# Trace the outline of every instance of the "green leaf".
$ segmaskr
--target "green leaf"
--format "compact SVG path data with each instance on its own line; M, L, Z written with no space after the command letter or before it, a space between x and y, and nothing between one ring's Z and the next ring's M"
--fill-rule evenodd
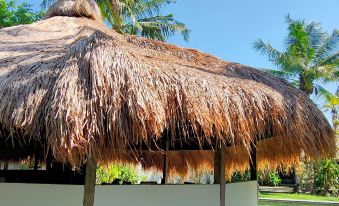
M44 14L42 11L38 12L33 11L32 6L26 2L23 2L19 4L16 4L14 0L11 0L7 2L6 0L0 0L0 28L8 27L23 24L28 24L32 23L41 19Z

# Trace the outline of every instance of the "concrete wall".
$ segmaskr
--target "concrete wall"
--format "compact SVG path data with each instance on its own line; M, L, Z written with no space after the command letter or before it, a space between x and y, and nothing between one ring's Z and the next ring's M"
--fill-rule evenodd
M82 206L83 187L74 185L55 185L31 184L9 183L0 183L0 205L3 206L78 206Z
M135 205L140 206L219 206L219 185L122 185L96 186L95 206L131 206ZM14 183L0 183L0 205L10 206L82 206L83 186L59 185L18 184ZM257 206L257 185L256 181L231 184L226 184L226 206Z
M250 182L235 183L226 185L226 206L258 206L258 186L257 181L248 181Z

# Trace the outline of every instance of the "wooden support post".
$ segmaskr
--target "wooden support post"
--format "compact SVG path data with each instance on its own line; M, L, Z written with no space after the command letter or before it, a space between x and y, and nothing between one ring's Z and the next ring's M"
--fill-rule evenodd
M169 140L170 139L166 138L165 153L163 157L164 158L163 161L163 177L161 183L162 184L168 184L168 155L167 157L169 150Z
M34 171L37 171L39 166L39 159L37 155L35 155L34 160Z
M85 183L84 188L84 193L83 206L94 206L95 187L96 181L96 171L97 165L96 160L92 157L88 157L88 159L86 165Z
M226 205L225 200L226 185L225 184L225 145L222 143L220 143L215 149L214 168L214 183L220 184L220 206L224 206Z
M35 143L34 148L34 164L33 168L35 172L36 171L38 170L39 163L39 159L38 148L37 143Z
M257 180L257 151L256 142L251 144L250 159L250 180Z
M3 170L7 171L8 169L8 162L5 162L3 168Z
M49 171L53 168L52 167L53 156L50 150L47 154L46 159L46 170Z
M220 182L220 177L221 177L220 173L221 157L219 148L215 148L214 159L214 184L219 184Z

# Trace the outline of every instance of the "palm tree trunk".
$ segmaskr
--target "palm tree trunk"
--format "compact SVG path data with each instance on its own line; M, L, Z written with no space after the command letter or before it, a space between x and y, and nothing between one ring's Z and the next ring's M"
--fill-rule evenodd
M305 159L304 159L300 161L304 162L303 163L305 168L308 168L307 171L303 171L309 173L311 173L306 176L311 176L306 179L302 178L298 173L294 167L293 177L293 180L295 184L294 192L301 192L302 188L304 188L304 186L309 190L312 192L313 192L314 172L314 166L315 166L313 162L310 162ZM303 91L309 98L313 91L313 87L311 88L309 88L306 82L306 78L304 74L302 72L299 76L299 80L300 84L299 86L299 90ZM300 154L301 156L302 159L302 154Z
M338 114L336 108L333 107L331 111L332 115L332 120L334 131L337 131L338 127L338 121L337 123L338 118Z
M313 88L308 88L306 84L306 79L304 75L302 74L300 74L299 77L299 83L300 81L299 90L300 90L304 92L309 96L313 93Z
M339 136L337 135L338 129L338 114L337 110L333 105L331 112L332 116L332 120L333 126L335 133L336 149L336 160L339 161Z
M119 0L111 0L110 3L110 5L112 9L112 15L114 22L114 24L113 29L119 33L122 33L122 23L121 14L121 10L119 2Z
M336 141L336 160L338 163L339 159L339 136L338 134L339 130L338 132L339 127L338 118L338 114L337 107L334 106L332 110L332 117L333 125L335 133ZM339 96L339 87L338 85L335 95Z

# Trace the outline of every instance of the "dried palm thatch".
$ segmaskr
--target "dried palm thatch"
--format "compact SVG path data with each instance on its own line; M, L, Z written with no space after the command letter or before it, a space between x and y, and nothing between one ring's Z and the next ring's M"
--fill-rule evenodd
M257 158L258 162L257 169L262 170L268 168L286 170L290 169L291 166L298 166L300 159L301 150L289 147L277 147L278 142L274 137L260 142L257 148L258 150ZM207 171L213 174L214 168L214 151L171 151L166 153L169 160L168 169L172 175L179 175L184 178L188 178L191 171ZM226 179L230 180L234 171L244 173L249 170L250 162L250 157L247 150L244 146L233 146L227 148L225 152L225 163ZM138 154L136 159L132 156L120 157L119 161L135 164L141 163L146 170L161 171L163 170L164 154L160 152L143 152L142 154ZM280 152L274 152L279 148L280 148Z
M101 22L102 22L102 16L99 8L94 0L57 0L48 10L45 15L44 19L47 19L56 16L61 16L80 17L84 17Z
M160 148L163 138L169 138L172 148L181 150L179 145L189 142L198 145L208 145L212 148L215 143L220 141L227 145L226 159L229 172L234 168L242 170L246 169L249 159L250 145L257 141L259 165L269 164L276 166L283 162L295 162L302 150L313 159L334 154L334 137L333 132L326 119L308 97L281 79L252 68L235 63L227 62L192 49L186 49L156 41L127 35L120 35L108 29L98 21L82 18L56 16L33 24L13 27L0 30L0 158L5 160L24 158L38 151L45 155L47 151L52 151L54 157L61 161L79 166L89 154L101 162L114 161L143 162L146 167L160 168L162 155L155 151L143 154L139 150L141 145ZM187 168L212 167L213 152L169 152L170 169L182 174L187 173Z

